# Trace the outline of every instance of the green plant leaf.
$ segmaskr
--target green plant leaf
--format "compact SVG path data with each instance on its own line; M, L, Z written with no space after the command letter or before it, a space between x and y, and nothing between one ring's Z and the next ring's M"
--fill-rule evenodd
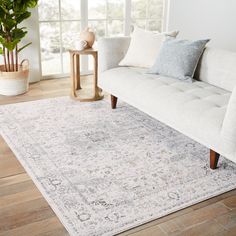
M18 49L18 54L20 52L27 47L33 43L31 42Z
M7 41L8 40L2 37L0 37L0 44L4 47L10 51L13 51L16 47L16 46L20 41L20 39L17 39L17 38L9 42Z
M12 42L8 42L4 44L6 45L4 45L9 51L13 51L18 43L20 42L16 40Z
M16 19L17 23L19 24L20 23L31 16L31 13L27 11L26 12L19 14L17 14Z
M23 21L31 16L30 10L28 9L33 8L37 5L38 1L39 0L0 0L0 53L2 53L2 48L6 48L9 51L13 51L25 36L27 33L26 28L22 27L21 29L17 26L23 22ZM22 51L25 48L30 45L30 42L19 49L18 52Z
M12 38L17 39L15 40L20 40L25 37L25 36L27 33L27 31L24 31L22 28L18 29L19 28L12 30L12 35L11 33Z
M7 18L2 19L2 23L4 27L6 30L7 31L9 31L13 29L17 24L17 21L16 23L15 19L10 18L10 16L7 16Z
M38 2L38 0L31 0L27 1L28 3L27 2L27 7L32 8L36 7L36 6Z
M2 37L0 37L0 42L5 48L5 45L7 42L6 38Z

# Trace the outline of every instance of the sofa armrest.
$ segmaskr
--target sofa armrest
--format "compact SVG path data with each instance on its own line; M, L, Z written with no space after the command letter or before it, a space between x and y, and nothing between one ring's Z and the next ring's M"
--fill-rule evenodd
M225 150L229 153L235 154L236 152L236 87L235 87L231 95L227 109L226 114L224 119L222 128L221 132L223 132L221 134L224 141L223 145Z
M117 67L119 63L124 57L128 49L130 42L130 37L115 37L113 38L104 38L99 40L98 43L99 71L100 72L101 72Z

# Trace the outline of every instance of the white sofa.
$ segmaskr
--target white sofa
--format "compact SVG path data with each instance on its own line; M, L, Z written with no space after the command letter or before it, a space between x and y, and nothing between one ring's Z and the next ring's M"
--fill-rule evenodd
M116 108L117 97L153 117L204 145L210 149L210 167L215 170L220 154L232 161L236 163L236 53L210 48L206 48L200 61L195 76L196 81L192 83L183 82L177 79L156 75L147 74L145 69L126 67L119 67L118 64L126 53L131 39L127 37L121 37L117 38L105 38L100 40L98 44L99 54L99 75L98 86L105 91L111 94L112 108Z

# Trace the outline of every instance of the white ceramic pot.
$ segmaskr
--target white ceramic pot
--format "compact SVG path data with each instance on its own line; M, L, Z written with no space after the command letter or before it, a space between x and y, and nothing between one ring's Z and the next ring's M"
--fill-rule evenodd
M83 40L81 40L77 42L76 45L76 49L80 51L84 50L85 48L86 50L88 43L87 45L87 41Z
M19 70L16 72L5 72L5 67L4 65L0 65L0 95L10 96L14 96L22 94L27 92L29 88L29 65L27 60L24 60L19 66Z

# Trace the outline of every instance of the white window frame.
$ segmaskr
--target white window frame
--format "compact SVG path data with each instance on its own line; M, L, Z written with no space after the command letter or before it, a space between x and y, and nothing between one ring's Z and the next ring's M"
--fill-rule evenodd
M71 21L76 22L80 22L80 26L82 30L83 29L87 26L89 21L105 21L106 23L105 35L107 36L108 30L108 20L111 20L106 15L106 19L88 19L88 0L80 0L80 19L78 20L70 19L72 20L64 20L62 19L61 10L61 0L57 0L59 3L59 20L45 20L39 21L39 25L41 23L48 23L55 22L59 23L60 33L59 38L60 36L60 42L63 42L62 41L62 23L65 22L69 22ZM132 18L131 16L132 0L124 0L124 17L119 19L113 18L111 19L114 20L120 20L124 21L124 33L123 31L124 36L130 36L131 30ZM168 12L169 0L163 0L163 8L162 27L162 31L166 30ZM56 74L46 75L42 76L42 80L47 79L64 78L69 76L69 74L67 73L59 73L61 74ZM85 56L81 61L82 65L82 68L86 68L85 69L82 74L89 74L92 72L88 70L88 60ZM63 47L62 43L60 43L60 57L62 72L63 70ZM149 20L154 20L156 19L142 18L141 20L146 20L146 27ZM139 20L138 18L135 18L135 20ZM106 8L107 6L107 0L106 1ZM107 15L107 10L106 9L106 13Z

